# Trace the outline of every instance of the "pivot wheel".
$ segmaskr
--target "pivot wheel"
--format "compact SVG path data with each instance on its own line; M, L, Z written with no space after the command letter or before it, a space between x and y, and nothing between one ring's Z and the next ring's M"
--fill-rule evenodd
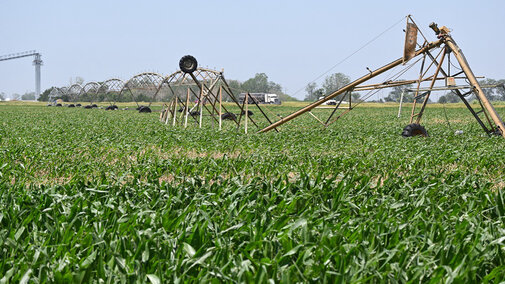
M409 124L403 129L402 136L405 137L410 137L417 136L428 137L428 134L425 128L419 124Z
M197 68L197 61L193 56L189 55L185 55L180 59L179 66L182 71L186 73L190 73L194 72Z
M226 120L236 120L236 115L233 113L227 112L221 115L221 119Z
M140 112L138 113L150 113L153 111L147 106L143 106L139 107L138 111Z

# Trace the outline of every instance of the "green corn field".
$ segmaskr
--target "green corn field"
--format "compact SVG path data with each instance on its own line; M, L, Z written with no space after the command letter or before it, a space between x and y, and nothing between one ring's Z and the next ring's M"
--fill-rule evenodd
M325 130L312 116L306 115L283 126L280 130L258 135L251 123L247 136L230 121L223 121L223 132L210 120L200 129L191 121L187 129L159 123L159 112L141 114L134 111L112 111L45 107L38 105L4 104L0 105L0 283L134 283L229 282L266 283L316 282L331 283L368 282L498 283L505 280L505 140L498 136L488 138L464 106L429 106L422 120L431 137L425 138L404 138L399 134L408 122L409 108L405 108L401 118L397 118L397 106L364 106L357 108ZM271 106L270 112L285 116L298 108L288 106ZM266 123L255 109L251 109L260 127ZM328 115L330 110L316 109L314 115ZM505 105L497 105L497 111L505 118Z

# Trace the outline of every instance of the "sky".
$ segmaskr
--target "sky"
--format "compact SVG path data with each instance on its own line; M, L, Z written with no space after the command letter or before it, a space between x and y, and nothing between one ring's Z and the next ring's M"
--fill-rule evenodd
M495 79L505 79L505 37L503 37L505 0L415 1L296 1L264 1L220 1L94 1L10 1L0 0L0 55L36 50L42 54L41 90L69 85L77 77L81 77L87 82L118 78L126 80L141 72L155 72L165 75L177 71L179 59L187 53L196 57L200 66L218 70L224 69L225 78L244 81L258 73L266 73L270 80L282 85L286 93L301 99L305 96L304 87L313 80L320 85L325 75L341 71L353 80L367 73L366 68L375 69L403 56L405 17L410 13L429 41L437 40L428 26L433 21L452 30L452 35L465 54L475 74ZM31 57L0 62L0 91L10 95L34 91L35 77ZM355 54L343 62L350 54Z

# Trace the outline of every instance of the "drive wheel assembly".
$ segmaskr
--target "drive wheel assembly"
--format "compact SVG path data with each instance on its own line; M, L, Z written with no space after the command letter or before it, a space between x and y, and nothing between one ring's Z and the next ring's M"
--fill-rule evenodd
M425 128L419 124L417 124L413 123L408 125L403 129L402 136L405 137L409 137L418 136L427 137L429 136Z
M182 71L186 73L190 73L194 72L197 68L198 64L197 65L197 61L193 56L189 55L185 55L180 59L179 66Z

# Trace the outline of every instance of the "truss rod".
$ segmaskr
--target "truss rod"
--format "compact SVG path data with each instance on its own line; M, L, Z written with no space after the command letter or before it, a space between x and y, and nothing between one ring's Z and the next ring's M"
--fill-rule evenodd
M349 90L351 90L360 84L369 80L399 65L403 63L403 58L399 58L391 63L373 71L366 75L354 81L329 95L293 113L270 125L259 131L259 133L263 133L268 131L281 125L316 107L333 98ZM416 52L414 57L424 53L428 51L441 45L443 40L439 40L434 42L430 43L418 50Z

